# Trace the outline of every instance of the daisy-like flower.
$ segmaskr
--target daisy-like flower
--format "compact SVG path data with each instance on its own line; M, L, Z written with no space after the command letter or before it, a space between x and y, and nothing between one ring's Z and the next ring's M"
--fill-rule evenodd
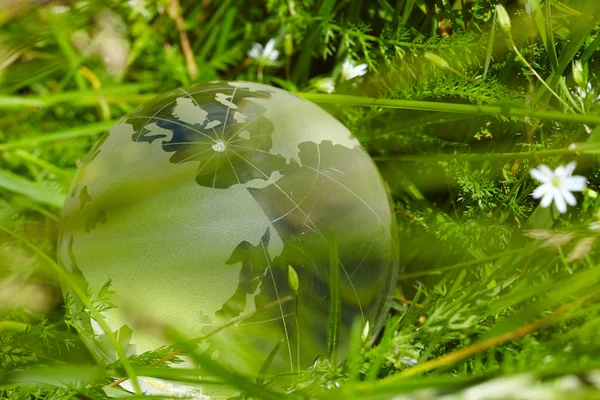
M531 176L543 184L535 189L532 195L535 199L541 198L540 205L546 209L553 201L559 213L565 213L567 209L567 204L575 206L577 201L572 192L583 191L586 187L586 178L582 176L573 176L572 174L576 166L576 162L572 162L564 166L560 166L553 171L547 166L543 164L536 168L530 170Z
M332 78L321 78L314 83L313 86L319 91L327 93L332 93L335 89L335 87L334 82Z
M346 81L354 78L358 76L362 76L366 74L368 67L366 63L360 64L355 66L350 59L346 59L342 65L341 76L341 80Z
M279 51L275 49L275 39L270 39L264 47L259 43L254 43L250 51L246 54L251 58L257 61L259 64L271 66L272 65L276 65L279 55Z

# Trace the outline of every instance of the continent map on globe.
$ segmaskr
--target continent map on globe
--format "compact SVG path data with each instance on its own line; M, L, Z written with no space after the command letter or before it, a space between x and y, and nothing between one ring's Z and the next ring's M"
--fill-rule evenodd
M87 279L93 292L111 278L117 306L104 312L111 327L117 330L126 327L131 333L129 348L137 354L166 344L148 332L135 328L136 313L178 326L191 337L199 337L236 318L253 312L294 293L287 280L289 266L298 273L300 289L297 298L249 318L213 338L205 350L227 363L248 372L256 373L263 358L281 342L273 368L280 371L294 371L296 365L306 366L325 351L329 288L329 259L333 236L338 247L342 306L342 345L347 339L347 330L356 317L377 327L385 309L396 264L396 245L393 238L394 220L383 183L367 153L343 125L312 103L279 89L260 84L216 82L167 92L122 119L91 151L77 175L63 212L64 229L58 256L69 269ZM92 344L98 358L115 358L107 346Z

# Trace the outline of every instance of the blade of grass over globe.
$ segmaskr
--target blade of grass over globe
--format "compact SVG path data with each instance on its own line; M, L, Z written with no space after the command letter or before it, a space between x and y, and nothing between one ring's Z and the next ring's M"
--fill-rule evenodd
M226 329L234 326L250 318L286 303L292 300L292 296L286 296L286 297L268 304L255 311L248 313L232 319L226 323L220 326L201 337L189 339L195 343L202 343L213 336ZM146 367L155 367L170 361L181 354L184 348L178 348L165 356L151 363ZM264 376L268 372L275 350L279 348L280 344L278 344L265 360L259 372L259 377L256 382L260 383L259 380L264 380ZM126 381L129 377L123 377L112 382L107 386L114 387Z
M72 291L91 313L104 332L116 352L121 363L133 385L134 389L137 394L141 394L141 390L135 373L122 347L102 315L96 308L78 282L60 265L35 245L19 235L0 224L0 230L18 240L24 244L44 261L60 279L63 284L71 291Z
M590 114L573 114L556 111L535 109L528 109L520 107L507 105L480 105L394 99L330 94L308 93L298 92L297 95L318 103L327 104L332 103L345 106L363 106L446 112L473 115L482 115L512 117L528 117L551 121L567 122L596 125L600 123L600 117ZM93 93L81 95L75 92L65 97L65 102L71 102L75 106L88 106L98 104L98 95ZM156 94L142 94L135 96L123 96L119 97L111 96L104 96L108 103L126 101L137 103L153 98ZM51 105L48 101L31 98L26 101L32 104L22 104L26 106ZM3 100L9 106L14 103L18 103L17 99L7 99ZM2 107L2 101L0 97L0 107Z
M185 352L194 362L202 367L202 369L207 371L226 382L250 395L256 396L263 399L297 398L297 396L273 391L259 384L252 383L249 378L229 370L223 366L200 353L195 344L180 333L171 328L166 328L165 336L178 346L182 348Z
M342 314L341 316L340 281L340 265L338 249L338 245L335 233L330 234L329 247L330 245L329 258L329 307L327 331L327 357L334 369L337 364L338 358L339 344Z

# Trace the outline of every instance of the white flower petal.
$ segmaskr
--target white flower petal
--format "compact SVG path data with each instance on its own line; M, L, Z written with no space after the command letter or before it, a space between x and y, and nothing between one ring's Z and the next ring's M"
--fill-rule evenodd
M542 169L535 169L535 168L530 170L530 174L532 177L540 182L545 183L551 181L552 178L541 170Z
M279 56L279 51L277 50L273 50L269 55L268 53L268 58L271 63L274 63L277 59Z
M254 59L260 59L263 51L263 47L262 45L258 43L254 43L252 46L251 50L248 52L248 56Z
M540 204L541 207L546 208L551 204L555 194L555 188L551 187L550 186L542 198Z
M544 183L544 184L538 187L533 191L532 196L533 198L538 199L545 195L547 192L552 190L552 186L551 183Z
M559 177L563 177L567 176L567 171L565 167L566 166L558 166L554 171L554 176Z
M342 71L345 72L349 72L352 68L353 67L351 61L348 59L346 59L342 65Z
M264 54L267 55L274 51L275 45L275 41L274 39L270 39L267 43L264 49Z
M364 63L358 65L354 65L350 59L346 59L342 64L341 75L341 80L343 81L350 80L358 76L364 75L367 71L368 65Z
M573 194L569 191L565 189L561 189L560 191L562 196L567 203L572 206L576 206L577 205L577 201Z
M571 176L574 171L576 167L576 162L574 161L572 162L571 162L565 166L565 171L566 169L567 176Z
M585 189L586 188L587 180L585 177L581 176L572 176L565 178L562 183L561 187L572 192L575 191L581 191Z
M538 166L538 170L539 170L544 174L549 177L552 177L554 174L552 170L546 165L544 164L542 164Z
M567 210L567 208L565 200L563 197L561 192L557 191L554 196L554 203L557 209L560 213L565 213Z
M362 64L360 64L354 67L354 71L356 75L357 76L361 76L367 73L368 65L365 63Z

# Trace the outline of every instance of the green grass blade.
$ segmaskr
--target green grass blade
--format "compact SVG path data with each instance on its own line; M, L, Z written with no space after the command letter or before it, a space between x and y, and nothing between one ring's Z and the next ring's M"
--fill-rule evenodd
M347 368L348 381L357 381L359 376L362 358L360 357L361 345L362 347L361 336L363 328L363 323L362 318L355 318L353 321L350 332L350 336L348 352L348 359L346 364Z
M97 105L99 97L103 96L108 99L120 99L120 101L128 101L130 95L154 88L156 84L139 84L126 84L94 90L68 91L54 93L49 95L35 96L18 96L0 95L0 109L10 109L32 107L49 107L63 103L68 103L72 106L82 106ZM148 95L142 95L137 102L140 102L153 97L157 95L152 93Z
M260 369L256 381L256 383L260 385L264 384L265 379L279 349L283 342L284 341L279 341L273 348L265 360Z
M272 400L277 400L283 398L295 398L296 396L286 394L274 391L263 386L252 382L250 378L233 371L199 352L196 344L191 341L179 332L172 328L167 328L164 335L178 347L184 350L185 354L189 357L204 370L227 383L251 396L254 396L261 399Z
M327 356L333 368L336 368L338 354L341 324L341 308L340 285L340 269L337 239L333 233L330 242L330 252L329 257L330 279L329 285L330 293L330 299L328 320L327 341Z
M17 193L38 202L50 205L58 208L62 208L66 195L54 192L37 183L5 170L0 170L0 188Z
M340 106L360 106L405 109L414 110L431 111L452 112L462 114L466 114L486 116L523 117L536 118L542 120L587 124L596 125L600 124L600 116L589 114L569 114L556 111L549 111L537 109L531 109L523 107L504 105L479 105L424 101L391 99L346 95L311 93L303 93L295 93L300 96L316 103L327 104L336 104Z
M222 54L227 50L228 42L231 37L231 33L236 16L237 12L237 8L233 7L227 10L220 28L220 32L213 57L214 59Z
M105 132L113 126L119 120L110 120L112 121L107 121L89 124L46 134L29 134L22 139L2 144L0 144L0 151L12 150L12 149L25 147L36 146L44 143L77 138L95 135L99 133Z
M292 76L292 80L297 86L302 87L306 82L310 74L312 56L319 42L323 27L326 22L328 22L331 17L336 0L323 0L320 7L317 15L308 31L309 33L301 47L302 49L297 59Z
M368 381L375 381L385 361L389 349L392 344L392 338L397 329L399 320L396 318L387 321L386 326L384 330L382 339L375 349L375 355L371 363L371 365L367 373L365 380Z

